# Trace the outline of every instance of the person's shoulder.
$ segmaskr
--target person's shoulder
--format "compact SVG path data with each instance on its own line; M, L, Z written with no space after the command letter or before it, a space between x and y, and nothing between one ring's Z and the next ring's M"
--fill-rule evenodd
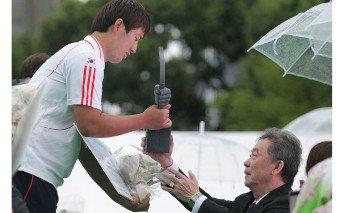
M291 184L284 184L280 186L271 191L267 196L268 197L277 197L283 195L288 195L291 190Z
M289 212L289 193L291 190L291 185L289 184L285 184L273 190L260 201L259 204L265 211L263 212Z
M316 174L320 174L327 173L332 169L332 159L331 157L321 161L312 167L308 173L308 176Z
M240 195L236 197L234 201L240 201L244 199L247 200L252 200L253 202L254 198L253 193L251 191L241 194Z
M58 51L61 52L82 52L86 53L90 52L91 53L95 52L95 51L92 45L90 45L90 43L85 40L80 40L78 41L72 42L67 44Z
M52 54L52 58L54 58L59 61L68 60L68 59L76 57L89 52L92 53L92 52L86 45L85 46L83 41L78 41L80 42L75 42L67 44L59 50L53 55Z
M272 198L271 202L267 202L266 205L262 205L264 206L264 212L265 212L276 213L274 212L285 213L283 212L289 213L290 211L289 201L289 197L288 194L282 194L284 195L279 195Z
M90 43L85 40L79 40L81 41L70 43L68 44L58 51L54 56L58 61L63 60L65 65L74 67L75 66L80 66L85 67L83 66L98 67L104 69L105 64L104 63L99 57L99 56L92 45L90 45Z
M98 56L92 47L85 42L84 41L80 41L72 44L68 47L69 54L68 59L69 60L74 63L76 62L84 64L95 65L100 61L95 59L99 58L96 56Z

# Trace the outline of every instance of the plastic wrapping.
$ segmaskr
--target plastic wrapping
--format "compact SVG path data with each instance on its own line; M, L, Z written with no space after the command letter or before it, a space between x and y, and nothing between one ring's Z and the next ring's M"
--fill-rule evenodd
M32 101L36 94L38 89L38 84L22 84L18 85L12 86L12 140L13 140L16 129L20 120L23 116L25 112L25 111Z
M32 129L37 124L38 120L38 115L40 108L40 104L42 100L45 89L46 81L39 83L22 84L20 85L12 86L12 175L14 175L19 167L22 161Z
M113 155L117 162L117 169L119 174L130 189L134 192L138 194L140 201L144 199L146 195L150 193L150 199L152 200L160 191L160 183L156 177L157 173L159 173L161 168L159 163L155 161L150 157L146 155L144 155L140 149L134 146L129 145L125 145L113 153Z

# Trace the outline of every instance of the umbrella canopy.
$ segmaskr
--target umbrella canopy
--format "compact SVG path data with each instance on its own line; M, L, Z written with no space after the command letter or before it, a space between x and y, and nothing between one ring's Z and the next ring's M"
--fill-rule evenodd
M330 85L332 85L332 2L316 5L305 12L297 15L287 20L279 25L268 33L252 46L248 51L255 49L272 60L285 70L284 75L289 74L304 77Z
M231 185L239 184L243 186L244 178L244 163L249 157L251 149L247 147L239 142L221 138L207 133L203 134L181 133L174 137L176 142L175 149L175 159L185 171L192 170L198 179L204 181L227 182Z
M300 179L305 179L306 177L305 171L307 158L310 151L313 146L320 142L329 140L332 141L332 107L324 107L322 108L318 108L308 112L300 116L292 121L283 128L293 133L298 137L301 142L302 146L302 160L300 165L299 170L295 178L294 185L297 187Z
M306 157L310 150L315 144L325 140L332 140L332 107L324 107L322 108L318 108L304 114L295 119L285 126L284 129L294 133L300 140L303 145L303 149L305 150Z

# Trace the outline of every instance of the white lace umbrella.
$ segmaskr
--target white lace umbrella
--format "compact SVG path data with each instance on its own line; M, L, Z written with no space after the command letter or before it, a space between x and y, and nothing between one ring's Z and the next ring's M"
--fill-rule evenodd
M332 86L332 2L316 5L305 12L297 15L289 19L276 27L268 33L252 46L248 51L255 49L272 60L284 69L284 75L289 74L303 77L321 82Z

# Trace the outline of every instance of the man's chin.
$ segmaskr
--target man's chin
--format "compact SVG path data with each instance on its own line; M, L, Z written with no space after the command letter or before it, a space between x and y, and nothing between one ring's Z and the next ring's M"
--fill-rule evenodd
M121 63L124 59L120 59L116 58L118 59L109 60L110 63L115 64Z
M249 187L250 183L249 177L246 175L245 178L244 185L247 187Z

